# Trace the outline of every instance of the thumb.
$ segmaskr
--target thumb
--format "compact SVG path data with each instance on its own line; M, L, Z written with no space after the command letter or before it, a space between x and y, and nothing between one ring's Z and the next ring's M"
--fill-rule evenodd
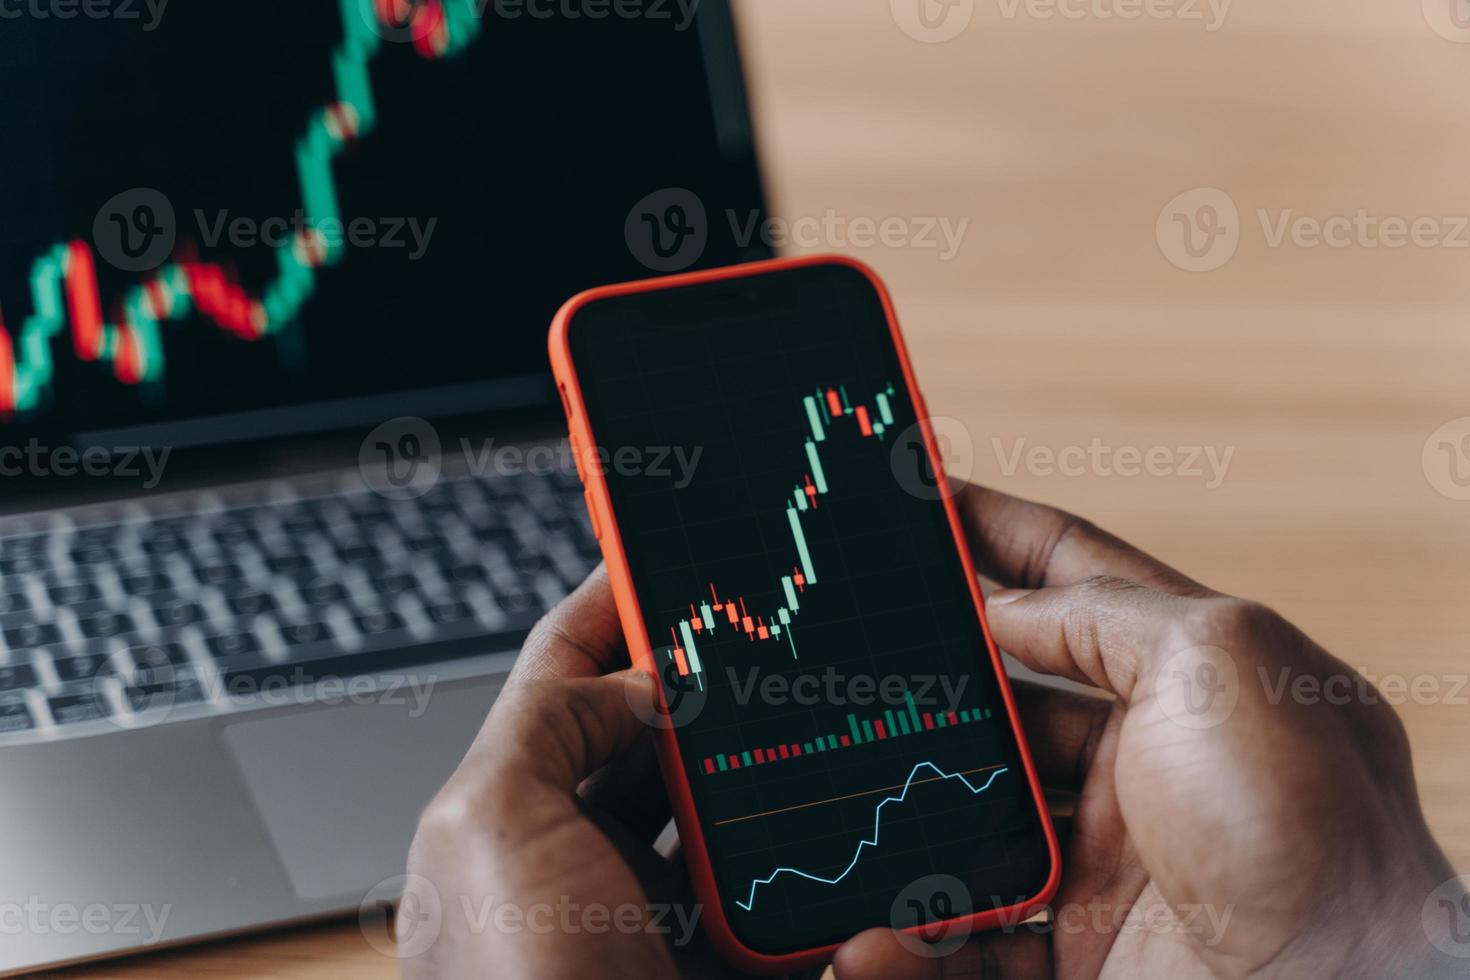
M464 766L491 770L524 786L530 784L550 787L569 796L586 777L631 749L647 728L634 709L656 697L654 676L640 670L625 670L607 676L527 680L503 691L465 760Z
M1211 599L1190 599L1164 593L1121 578L1099 576L1066 586L1030 590L1010 589L995 591L987 601L986 610L991 632L998 645L1033 670L1102 688L1126 700L1156 654L1178 635L1192 605L1216 601Z

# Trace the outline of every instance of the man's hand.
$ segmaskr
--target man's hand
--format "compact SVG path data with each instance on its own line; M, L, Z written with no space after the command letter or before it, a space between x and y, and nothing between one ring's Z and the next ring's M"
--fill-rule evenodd
M406 977L625 978L632 980L736 975L717 960L697 932L699 911L682 870L653 851L654 841L671 816L653 748L652 731L640 718L653 718L656 694L654 676L630 669L606 572L602 567L543 619L531 633L513 672L461 766L423 814L409 858L409 873L434 888L443 911L440 939L423 955L403 961Z
M1061 512L970 485L958 497L976 560L985 575L1009 587L991 596L986 609L997 644L1034 669L1098 687L1115 697L1109 701L1025 686L1018 690L1020 714L1047 790L1076 794L1072 818L1064 823L1064 877L1051 930L985 934L945 961L914 956L887 929L867 932L845 945L835 960L839 980L957 977L1449 977L1459 965L1430 947L1420 918L1424 900L1453 873L1422 819L1405 731L1395 714L1360 676L1267 608L1214 592L1093 526ZM1291 691L1301 676L1352 696L1294 701ZM1145 917L1146 926L1119 927L1129 910Z

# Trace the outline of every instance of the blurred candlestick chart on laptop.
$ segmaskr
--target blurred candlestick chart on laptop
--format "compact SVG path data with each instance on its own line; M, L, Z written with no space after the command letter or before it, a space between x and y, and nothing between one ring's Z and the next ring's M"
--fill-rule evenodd
M481 28L475 0L341 0L342 38L331 56L332 97L309 115L293 150L303 220L296 232L275 248L275 277L254 288L241 283L229 264L201 260L192 242L180 241L174 255L120 295L105 298L99 284L95 248L81 237L72 237L41 252L29 272L30 299L28 316L15 317L19 303L0 304L0 419L36 410L54 379L55 336L69 328L71 354L79 360L107 363L116 381L126 385L161 383L165 368L161 326L195 314L242 342L278 335L292 324L317 285L320 269L341 262L347 244L341 235L324 234L321 228L342 226L333 162L346 149L373 131L376 118L370 67L387 36L409 41L419 56L430 61L455 55L475 40Z

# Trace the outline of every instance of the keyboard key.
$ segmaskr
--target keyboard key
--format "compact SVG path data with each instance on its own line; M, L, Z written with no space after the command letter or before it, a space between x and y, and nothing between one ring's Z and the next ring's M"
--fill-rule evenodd
M210 637L205 641L211 653L216 657L224 659L259 652L260 648L259 643L253 635L248 633L228 633Z
M308 643L325 642L332 640L334 636L331 630L326 624L318 622L304 622L300 623L281 623L280 632L283 639L288 645L297 646Z
M314 579L298 586L303 602L309 605L326 605L345 601L347 597L347 592L344 586L337 582L321 579Z
M336 550L337 559L344 565L358 565L381 560L381 553L375 546L368 544L357 544L340 547Z
M474 537L483 544L496 545L507 550L515 546L515 538L513 532L504 526L497 525L486 527L480 527L475 530Z
M267 593L255 592L242 592L231 596L227 600L227 604L234 613L241 616L256 615L277 610L277 604L275 598Z
M129 650L138 674L143 674L157 671L169 675L173 668L187 665L188 661L187 656L179 645L174 643L163 643L131 647Z
M549 567L549 562L545 554L535 553L521 555L514 560L512 564L515 569L525 575L534 575Z
M177 628L189 624L203 621L205 617L204 611L198 603L181 599L169 599L154 603L152 610L153 617L160 626Z
M86 526L75 529L72 533L74 540L81 546L104 546L113 544L121 532L123 526L115 523Z
M136 628L131 617L124 613L103 612L89 617L85 617L79 620L79 625L83 635L89 638L99 638L115 636L132 631Z
M127 688L124 695L132 711L138 713L169 708L178 705L205 701L205 694L201 685L191 676L165 681L135 685Z
M18 555L14 557L0 558L0 574L11 575L33 574L45 570L49 565L44 555Z
M70 555L73 564L84 565L98 564L118 561L119 553L115 548L105 545L85 545L71 550Z
M405 624L401 616L391 611L380 611L354 616L354 623L363 634L370 635L375 635L404 628Z
M450 517L458 515L460 509L452 497L438 492L440 488L436 488L434 492L419 500L419 509L428 517L437 521Z
M226 551L231 551L240 547L253 544L259 540L259 535L255 528L243 522L230 521L217 526L213 532L212 537L220 548Z
M173 586L172 582L168 575L162 572L151 571L125 575L121 577L121 584L124 590L131 595L142 595L154 592L170 590Z
M436 535L417 535L408 540L408 549L416 554L431 555L446 552L450 550L448 542Z
M317 533L323 530L323 523L318 517L308 512L298 511L282 517L280 523L284 532L293 537L301 537Z
M53 663L58 675L63 682L78 681L88 681L101 674L110 674L112 670L110 659L104 654L85 654L80 656L56 659Z
M521 496L518 481L508 476L501 476L494 479L484 479L477 483L488 499L503 503L507 501L518 500Z
M152 521L143 526L145 536L149 534L173 536L185 536L202 520L201 516L192 512L186 505L170 508L166 511L156 511Z
M279 574L284 574L309 570L314 566L308 556L301 554L285 554L266 559L265 564L270 570Z
M32 608L30 601L23 593L5 593L0 595L0 615L26 611Z
M498 603L502 609L509 613L521 613L538 608L541 604L538 596L528 592L512 592L498 597Z
M375 593L381 596L398 594L412 590L417 584L415 577L405 573L387 574L370 578L370 584Z
M459 601L430 602L423 607L426 615L433 623L440 624L456 622L472 618L473 614L471 609L466 603Z
M195 566L194 571L195 577L200 583L208 585L215 585L238 580L243 578L243 570L231 562L202 564Z
M17 690L36 686L38 680L34 669L28 665L17 665L13 666L0 666L0 692Z
M24 555L33 556L43 554L48 548L49 536L41 534L22 537L16 537L0 539L0 555L8 558Z
M57 625L49 623L28 623L4 630L4 638L7 646L12 650L28 649L61 642L61 636Z
M444 570L446 579L459 582L484 582L488 576L484 567L474 564L462 564L449 567Z
M150 555L157 558L188 551L188 541L179 534L166 531L156 531L145 536L141 543L144 550Z
M0 703L0 734L11 733L28 730L34 727L34 720L25 704L17 702L10 703Z
M48 702L53 719L59 725L71 724L102 719L108 717L110 712L103 701L90 694L51 697Z
M76 581L62 584L55 584L48 587L48 593L53 603L60 605L73 605L101 598L100 588L93 582L87 581Z
M354 522L366 530L372 531L393 529L396 524L392 514L383 509L382 511L368 511L354 515Z

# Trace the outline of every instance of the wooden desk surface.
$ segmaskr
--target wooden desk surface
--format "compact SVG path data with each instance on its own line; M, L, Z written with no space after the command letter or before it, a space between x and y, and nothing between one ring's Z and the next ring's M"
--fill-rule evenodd
M1470 504L1436 493L1420 460L1425 441L1445 421L1470 415L1470 248L1438 247L1308 247L1269 238L1282 216L1441 219L1470 215L1470 187L1463 178L1470 124L1463 110L1470 49L1431 32L1417 3L1345 5L1327 0L1238 0L1216 32L1184 19L1038 18L1006 0L976 0L969 28L947 44L920 43L899 30L884 0L738 3L775 214L787 216L969 220L956 255L918 247L852 247L892 286L932 411L961 421L972 439L974 475L999 487L1077 510L1216 586L1269 602L1350 663L1379 675L1429 678L1447 698L1399 707L1413 739L1417 774L1431 823L1458 866L1470 870L1470 796L1462 756L1470 737L1470 690L1455 687L1468 670ZM67 973L95 977L391 977L397 970L348 923L218 944ZM1007 465L1015 448L1087 446L1096 436L1106 448L1211 447L1234 454L1218 488L1190 476L1069 476ZM1155 236L1160 210L1178 193L1202 186L1225 189L1240 211L1239 252L1217 271L1186 273L1167 261ZM1110 0L1068 5L1069 10L1118 9ZM1470 241L1442 219L1444 236Z

